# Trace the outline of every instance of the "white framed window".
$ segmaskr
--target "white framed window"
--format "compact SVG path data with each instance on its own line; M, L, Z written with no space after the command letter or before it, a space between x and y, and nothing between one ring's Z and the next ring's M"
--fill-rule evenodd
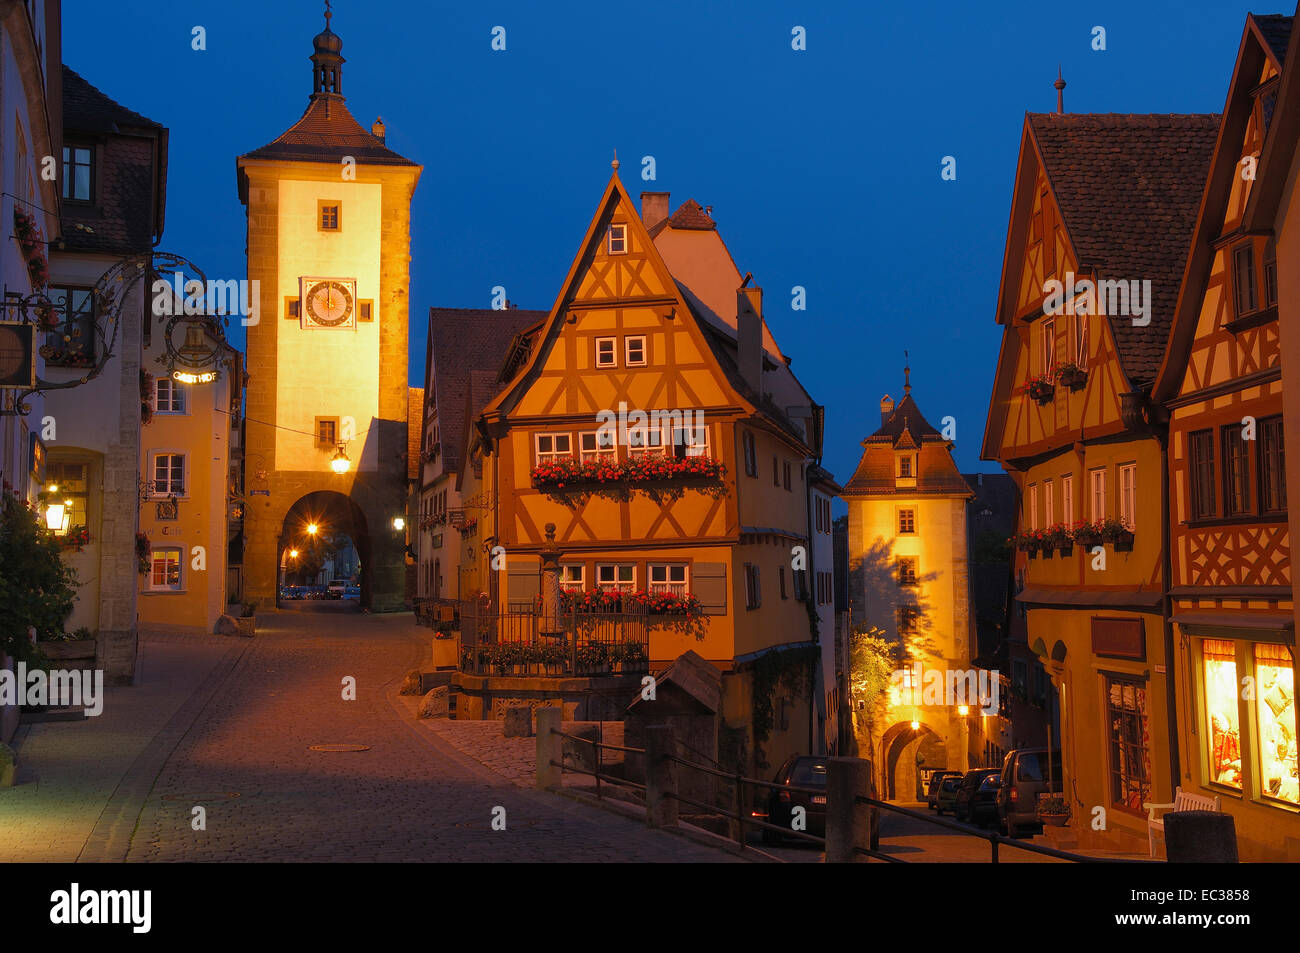
M150 590L177 591L181 590L181 563L182 551L178 548L154 548L151 554L150 561Z
M632 564L597 564L597 584L600 589L605 590L634 591L636 581L636 566Z
M1029 530L1035 530L1039 528L1037 523L1038 513L1039 488L1037 484L1029 484L1028 491L1026 521Z
M1041 373L1046 374L1050 373L1055 366L1056 361L1055 350L1055 323L1054 318L1047 318L1042 323L1042 328L1040 344Z
M186 385L169 377L160 377L155 380L154 412L164 414L186 414Z
M171 495L184 496L185 490L185 455L180 453L154 453L151 468L153 487L153 495L162 497Z
M562 588L572 588L581 589L585 588L585 564L562 564L560 568L560 584Z
M667 593L680 597L686 596L688 589L688 564L650 564L649 569L649 588L652 593Z
M1076 313L1074 320L1074 359L1080 368L1086 368L1088 360L1088 315L1084 313Z
M1071 474L1061 475L1062 495L1062 508L1063 520L1068 523L1072 523L1075 519L1075 512L1073 494L1073 478Z
M627 431L628 446L627 451L629 459L648 454L662 455L665 448L664 431L658 427L652 428L644 424L629 427Z
M608 239L607 249L609 254L625 254L627 250L627 224L614 223L609 225L607 233Z
M1121 464L1119 470L1120 513L1118 518L1130 532L1135 530L1137 505L1136 492L1137 463Z
M1104 518L1106 514L1106 469L1098 468L1089 471L1090 519L1095 522Z
M1054 482L1051 480L1045 480L1043 485L1044 499L1044 527L1050 527L1055 523L1054 504Z
M595 460L613 461L617 459L617 451L615 443L615 434L606 430L579 433L580 453L582 461Z
M600 368L617 367L617 339L613 337L600 337L595 339L595 367Z
M672 447L676 458L703 456L708 456L710 451L709 424L680 423L672 425Z
M538 465L553 462L559 459L572 458L572 448L571 435L567 433L542 433L536 435L536 461Z
M625 366L643 366L647 365L646 350L646 336L641 335L637 336L629 336L625 338Z

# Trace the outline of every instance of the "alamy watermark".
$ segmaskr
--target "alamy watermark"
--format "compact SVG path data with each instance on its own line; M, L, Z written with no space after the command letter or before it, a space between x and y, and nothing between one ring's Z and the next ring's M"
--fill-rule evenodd
M26 662L20 660L13 671L6 669L0 670L0 705L83 707L87 716L99 716L103 710L103 670L27 670Z
M890 700L896 704L929 707L943 707L966 706L979 709L984 715L997 715L1000 709L1000 679L997 670L977 669L924 669L919 661L911 665L894 671L890 679Z
M177 314L192 315L240 315L242 326L258 325L258 304L260 292L260 280L202 280L186 279L181 272L176 272L171 282L164 278L155 279L152 288L153 299L152 307L153 315L170 317Z
M1047 297L1043 306L1043 314L1051 316L1065 314L1103 314L1114 317L1131 317L1133 326L1144 327L1151 323L1151 279L1131 280L1104 279L1097 282L1085 278L1077 280L1073 272L1066 272L1065 281L1050 279L1042 287ZM1104 309L1099 309L1099 303L1104 305Z

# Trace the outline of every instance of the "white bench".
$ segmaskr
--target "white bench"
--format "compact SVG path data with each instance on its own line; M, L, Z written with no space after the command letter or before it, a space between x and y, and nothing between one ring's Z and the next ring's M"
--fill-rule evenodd
M1221 812L1221 797L1205 795L1184 791L1179 785L1176 789L1175 802L1167 804L1155 804L1148 802L1143 802L1143 808L1148 811L1148 832L1150 857L1155 857L1155 836L1157 831L1163 839L1164 830L1164 818L1155 816L1158 810L1171 811L1189 811L1196 810Z

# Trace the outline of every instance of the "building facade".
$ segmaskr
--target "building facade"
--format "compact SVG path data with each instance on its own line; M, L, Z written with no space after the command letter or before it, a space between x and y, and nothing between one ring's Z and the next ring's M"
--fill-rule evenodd
M360 558L362 603L373 610L399 609L405 604L406 536L398 521L407 513L409 220L411 199L422 167L385 147L382 121L365 131L349 112L341 89L342 42L328 27L314 39L312 92L304 116L277 139L237 160L239 196L248 213L248 280L257 289L258 315L248 328L248 374L246 445L245 596L264 605L274 603L279 565L310 524L350 535Z

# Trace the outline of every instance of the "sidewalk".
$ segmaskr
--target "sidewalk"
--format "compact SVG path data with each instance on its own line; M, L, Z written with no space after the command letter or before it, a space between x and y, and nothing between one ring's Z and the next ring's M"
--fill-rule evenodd
M19 763L14 787L0 790L0 862L62 862L121 859L111 855L123 850L156 772L171 749L168 736L182 734L198 710L181 711L215 670L227 669L249 645L247 640L216 637L151 637L141 639L141 674L137 686L106 688L103 714L80 721L22 724L13 741Z

